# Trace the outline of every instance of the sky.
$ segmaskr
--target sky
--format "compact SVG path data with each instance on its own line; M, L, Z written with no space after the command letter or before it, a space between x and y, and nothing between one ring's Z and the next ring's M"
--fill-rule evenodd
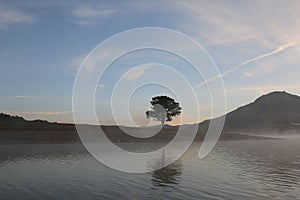
M212 108L206 83L223 79L226 96L226 113L253 101L261 95L274 91L285 91L300 95L300 66L299 48L300 36L300 1L285 0L279 1L186 1L179 0L159 1L61 1L29 0L25 1L9 0L1 0L0 5L0 97L0 112L22 116L29 120L36 119L71 123L75 112L83 112L72 108L72 94L77 72L85 57L100 43L114 35L134 28L157 27L172 29L184 33L202 45L221 73L205 79L194 71L190 64L168 52L147 49L130 53L121 57L109 67L98 84L95 99L95 108L100 124L115 124L132 125L131 118L136 125L144 125L152 122L145 118L145 112L150 106L149 102L152 96L165 94L178 101L182 98L183 115L169 124L194 123L223 114L223 110L211 115ZM192 94L171 91L170 87L163 87L159 84L141 85L143 80L153 77L159 80L166 80L179 91L186 91L185 86L179 78L174 79L167 66L174 69L181 75L189 82L197 98L197 109L192 104ZM112 102L112 94L117 82L121 85ZM82 123L96 123L88 116L84 116ZM139 87L135 91L128 94L129 88ZM167 42L179 46L176 40ZM210 88L217 94L223 92ZM198 109L200 113L194 111Z

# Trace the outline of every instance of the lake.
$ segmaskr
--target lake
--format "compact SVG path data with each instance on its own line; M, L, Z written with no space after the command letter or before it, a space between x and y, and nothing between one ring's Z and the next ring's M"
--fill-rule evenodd
M1 199L26 199L30 200L39 199L147 199L300 199L300 139L290 138L292 139L271 140L219 141L212 152L203 159L198 159L198 153L201 143L194 143L185 155L168 167L157 171L141 174L132 174L116 171L105 166L88 154L81 144L10 144L0 145L0 189ZM126 146L135 144L122 144ZM153 143L143 145L153 145Z

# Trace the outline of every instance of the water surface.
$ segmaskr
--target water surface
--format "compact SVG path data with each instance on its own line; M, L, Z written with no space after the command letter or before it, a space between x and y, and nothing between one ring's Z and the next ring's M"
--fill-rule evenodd
M140 199L300 199L300 139L286 139L284 140L256 140L234 141L220 141L211 153L204 160L197 157L201 143L195 143L185 155L170 166L154 172L141 174L130 174L116 171L103 165L86 152L82 145L78 144L20 144L0 145L0 189L1 199L26 199L30 200L39 199ZM150 143L145 145L151 146L156 144ZM122 144L132 146L133 144Z

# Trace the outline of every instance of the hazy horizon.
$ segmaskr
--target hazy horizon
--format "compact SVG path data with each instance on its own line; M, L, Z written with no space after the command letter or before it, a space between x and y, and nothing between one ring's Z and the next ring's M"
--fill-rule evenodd
M220 117L221 116L216 116L212 118L207 118L197 122L191 123L180 123L182 124L176 123L178 121L178 117L174 118L171 122L166 122L166 125L175 126L187 125L191 125L201 123L207 120L209 120ZM91 124L87 123L83 123L81 124L92 125L99 125L116 126L128 126L124 124L118 124L114 123L110 124L103 124L97 123ZM0 111L0 113L7 114L14 116L22 117L26 120L30 120L28 121L35 120L46 120L44 119L37 118L29 119L20 115L13 115L10 113L4 113ZM287 91L278 91L274 90L269 93L265 94L263 94L255 99L255 100L263 96L263 95L267 95L276 92L284 92L288 94L299 96L298 94L294 94L290 93ZM234 111L239 108L250 104L254 102L254 100L243 105L238 106L237 108L233 108L233 110L228 111L224 114L226 115ZM50 121L48 122L66 123L74 124L74 121L67 122L63 121L62 122L56 121ZM161 126L161 125L158 121L154 124L149 125L151 126ZM141 126L131 126L134 127L143 127L143 125ZM23 113L19 113L17 114L21 114ZM47 119L46 121L48 121ZM130 127L129 125L128 127ZM26 113L25 114L26 116Z

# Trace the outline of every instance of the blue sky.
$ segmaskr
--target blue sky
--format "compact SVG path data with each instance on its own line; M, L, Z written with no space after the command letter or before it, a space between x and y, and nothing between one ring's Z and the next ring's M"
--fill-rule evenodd
M186 34L202 44L218 67L224 82L227 96L227 110L229 111L252 101L260 95L276 90L283 90L300 95L299 81L300 63L299 51L300 33L300 1L182 1L178 0L170 1L42 1L31 0L25 1L5 0L0 2L0 86L1 94L0 111L16 115L21 115L28 119L45 119L51 121L72 122L72 91L77 71L83 59L96 45L113 35L129 29L143 27L159 27L170 28ZM119 59L107 72L98 88L96 108L102 123L107 124L114 124L109 110L110 94L115 83L122 75L132 69L127 75L123 77L128 84L138 85L140 78L151 75L151 71L156 69L145 65L139 68L132 68L142 64L159 62L173 67L188 79L193 86L197 94L201 116L197 116L193 113L186 113L183 123L193 123L210 117L210 102L201 77L197 76L188 64L168 53L145 50ZM164 88L153 85L137 91L131 99L129 109L133 119L139 125L147 124L144 113L149 105L148 99L154 94L167 94L172 96L172 92ZM121 112L121 106L116 108L122 124L129 124L127 115ZM213 81L221 76L217 76L205 81ZM93 123L87 116L85 123ZM194 108L185 106L186 111ZM121 98L118 103L123 106ZM179 123L177 119L174 124Z

